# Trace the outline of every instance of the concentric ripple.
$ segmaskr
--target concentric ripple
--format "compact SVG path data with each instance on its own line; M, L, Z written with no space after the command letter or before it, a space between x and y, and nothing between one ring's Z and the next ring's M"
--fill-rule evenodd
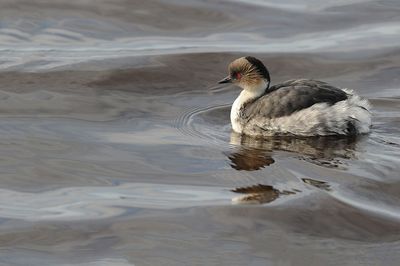
M183 134L196 139L197 140L217 145L226 146L226 142L229 141L230 131L229 112L230 104L220 104L222 105L217 105L202 107L196 107L185 110L175 121L175 127Z

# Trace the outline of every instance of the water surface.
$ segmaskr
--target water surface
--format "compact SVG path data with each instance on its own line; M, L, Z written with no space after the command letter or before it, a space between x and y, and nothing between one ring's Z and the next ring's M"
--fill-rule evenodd
M398 265L400 260L400 134L400 46L400 5L395 1L285 1L282 5L272 1L53 1L1 0L0 16L0 265L348 265ZM218 87L215 82L226 75L227 63L243 55L257 56L265 62L270 71L273 83L301 77L320 79L337 86L353 89L373 104L373 127L370 135L350 139L322 138L312 139L280 138L261 140L242 137L230 132L229 107L239 92L235 87Z

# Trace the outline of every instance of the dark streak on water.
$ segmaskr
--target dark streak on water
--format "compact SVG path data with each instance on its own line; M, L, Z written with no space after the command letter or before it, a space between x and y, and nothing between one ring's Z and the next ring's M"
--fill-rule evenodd
M0 265L346 265L400 265L400 91L399 87L400 67L400 5L395 1L286 1L283 5L273 1L132 1L45 1L1 0L0 10ZM278 138L263 140L242 137L230 132L229 115L230 105L239 92L233 87L216 87L215 82L226 74L226 66L234 58L250 54L260 57L270 69L273 82L302 77L321 79L337 86L351 88L370 100L374 107L372 134L354 139L319 138L315 139Z

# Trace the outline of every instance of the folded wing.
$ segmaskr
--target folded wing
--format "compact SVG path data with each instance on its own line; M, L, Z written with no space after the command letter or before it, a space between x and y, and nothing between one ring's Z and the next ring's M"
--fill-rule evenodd
M327 103L329 106L348 98L347 94L342 90L329 85L327 83L313 80L300 79L298 80L290 80L280 84L270 87L264 95L253 102L247 104L244 109L243 115L246 117L258 116L259 115L268 118L275 118L289 115L295 112L309 107L318 103Z

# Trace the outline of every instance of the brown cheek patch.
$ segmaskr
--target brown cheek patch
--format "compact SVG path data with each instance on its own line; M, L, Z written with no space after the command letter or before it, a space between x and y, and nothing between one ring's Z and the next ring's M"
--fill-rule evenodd
M259 85L259 84L261 81L262 80L258 78L260 77L254 76L245 76L241 81L246 83L247 84L251 86L254 86Z

